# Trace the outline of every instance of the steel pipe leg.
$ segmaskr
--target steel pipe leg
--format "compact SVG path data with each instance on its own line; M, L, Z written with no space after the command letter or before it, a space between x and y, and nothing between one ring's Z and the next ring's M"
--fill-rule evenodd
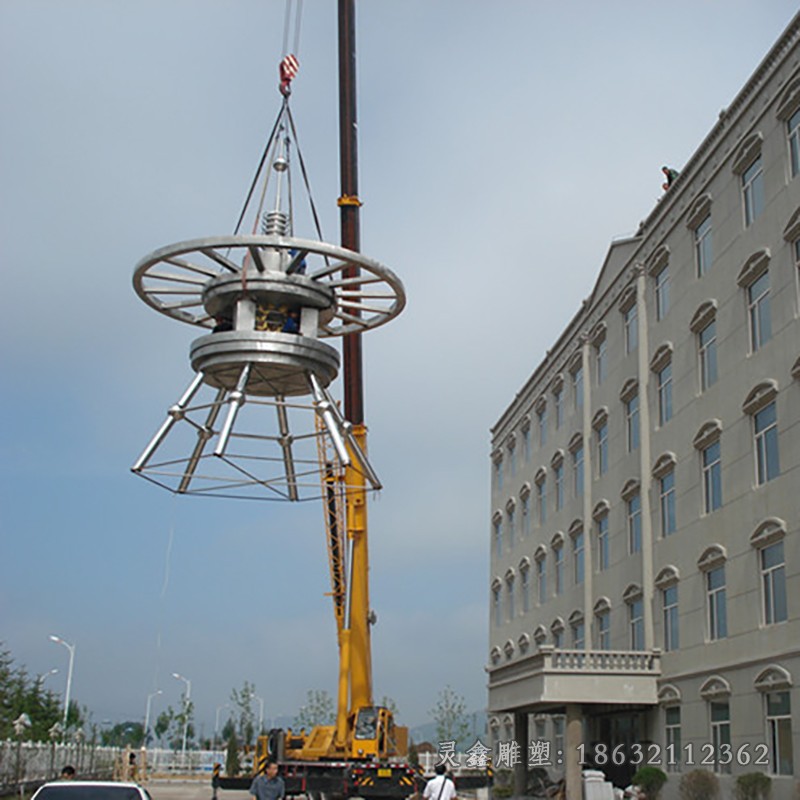
M229 408L227 416L222 428L217 446L214 451L214 455L220 457L224 455L239 410L245 401L245 391L251 368L251 364L247 363L243 368L241 373L235 390L230 393L228 398Z
M175 422L183 418L186 407L199 389L203 382L204 376L202 372L198 372L187 389L175 405L168 410L168 416L148 445L132 467L132 472L140 472L146 465L149 460L163 441Z

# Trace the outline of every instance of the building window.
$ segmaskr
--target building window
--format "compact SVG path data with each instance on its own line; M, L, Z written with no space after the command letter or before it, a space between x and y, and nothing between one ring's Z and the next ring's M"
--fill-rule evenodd
M681 717L679 705L670 706L665 709L665 739L667 758L667 772L676 772L680 771L681 741Z
M669 309L670 299L670 283L669 270L668 266L664 266L654 277L655 285L655 294L656 316L657 320L662 320L666 315Z
M515 615L514 577L512 576L506 579L507 607L507 619L510 621L514 619Z
M626 508L628 524L628 535L629 553L634 554L641 551L641 501L640 494L637 492L626 501Z
M558 595L562 593L564 586L564 570L563 547L560 543L558 546L554 547L554 566L555 588L555 594Z
M766 699L768 739L771 758L771 773L777 775L794 775L790 691L766 692Z
M662 426L672 418L672 379L671 362L668 362L661 370L656 373L657 381L658 406L659 414L659 425Z
M604 571L609 568L610 560L609 525L608 514L604 514L596 520L597 534L598 570Z
M558 649L563 648L563 635L564 637L563 628L552 628L553 644L554 648Z
M639 397L636 393L625 402L626 434L628 452L632 452L638 448L639 444Z
M527 567L520 570L521 583L522 605L522 610L524 614L530 611L530 571Z
M706 572L706 582L708 617L708 638L713 641L727 637L727 617L726 598L725 569L724 564Z
M584 489L583 450L583 444L572 451L573 481L575 493L575 497L582 497Z
M583 370L581 366L578 366L572 373L573 401L575 410L580 410L583 406Z
M530 427L525 427L522 432L523 444L523 456L526 464L530 461L531 452L530 441Z
M565 729L565 718L562 716L553 716L554 750L557 753L564 753Z
M538 602L540 605L545 603L547 594L546 585L546 558L542 557L536 561L537 587L537 592Z
M623 312L624 333L625 345L625 350L626 354L630 354L636 349L638 342L637 308L635 304Z
M605 474L608 468L608 423L604 420L596 429L598 468L598 474L601 475Z
M762 548L759 553L762 581L764 617L764 624L769 625L787 620L788 616L784 553L783 542L779 541L771 545Z
M585 560L584 547L584 535L582 530L572 535L573 547L574 580L576 585L583 583L584 579Z
M778 433L777 424L776 405L774 400L753 415L754 425L756 468L756 482L759 486L779 475Z
M731 741L730 715L729 702L725 700L716 702L710 702L711 736L711 743L713 748L714 760L713 768L715 772L730 774L732 758L726 758L720 759L720 755L725 756L725 750L730 755Z
M607 371L607 342L605 336L595 344L595 369L597 384L602 384L605 379Z
M539 525L545 525L547 516L546 501L546 481L543 477L539 482L536 483L537 501Z
M514 512L513 508L508 508L506 514L506 523L507 537L508 549L511 550L514 545Z
M494 530L495 552L496 556L498 557L502 556L503 549L502 544L503 540L502 533L502 523L501 518L496 518L493 523ZM498 511L498 516L502 513Z
M546 406L542 406L536 413L538 432L539 446L541 447L545 445L547 440L547 413Z
M522 536L526 538L530 536L530 498L528 494L526 494L521 498L522 510Z
M747 287L748 317L749 323L751 351L756 353L772 336L771 325L769 273L767 270Z
M679 649L679 627L678 604L678 584L674 584L662 590L663 621L664 631L664 651L670 651Z
M555 418L555 425L557 430L561 428L564 420L564 416L563 389L560 388L554 392Z
M508 466L511 478L513 479L516 474L516 465L515 448L512 444L508 448Z
M711 513L722 505L721 462L721 445L719 439L701 450L703 486L703 509L705 514Z
M744 209L745 227L749 226L763 211L764 203L763 163L760 154L743 173L741 178Z
M494 615L493 613L495 626L502 626L502 614L501 591L501 586L494 586L492 589L493 601L492 599Z
M659 488L660 508L661 528L662 538L675 532L676 528L675 487L675 481L674 470L671 470L659 479Z
M704 391L716 382L717 378L716 326L716 321L712 320L702 329L698 332L698 349L700 372L700 379L701 391Z
M709 213L699 224L695 229L694 234L695 253L697 274L700 278L710 269L713 257L712 231L711 228L711 216Z
M606 610L596 613L597 629L597 647L601 650L610 650L611 641L610 634L610 611Z
M643 608L643 599L639 597L628 602L629 629L630 635L630 646L631 650L639 651L644 649L644 631Z
M791 177L796 177L800 171L800 108L791 115L787 121L787 131L789 147Z
M555 492L555 505L556 511L563 509L564 499L564 471L563 462L559 462L554 468Z
M572 633L572 641L573 649L579 650L584 649L585 641L585 628L583 620L573 622L571 625Z

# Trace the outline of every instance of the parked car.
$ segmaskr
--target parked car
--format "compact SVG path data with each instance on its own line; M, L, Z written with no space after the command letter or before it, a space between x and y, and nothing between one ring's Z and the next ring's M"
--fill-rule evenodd
M126 782L61 780L44 784L40 787L33 796L32 800L153 800L147 790L135 783Z

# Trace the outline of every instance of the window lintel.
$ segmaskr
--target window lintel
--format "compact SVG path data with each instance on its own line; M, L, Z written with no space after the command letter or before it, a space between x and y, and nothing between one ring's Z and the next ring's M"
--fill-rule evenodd
M740 175L744 173L761 154L763 142L763 135L760 131L752 134L745 140L739 148L732 164L732 169L735 174Z

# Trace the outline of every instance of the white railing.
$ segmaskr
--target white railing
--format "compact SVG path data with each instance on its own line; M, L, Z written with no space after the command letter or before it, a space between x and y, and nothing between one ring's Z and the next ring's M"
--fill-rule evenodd
M544 671L560 671L601 673L631 673L660 674L660 650L656 649L648 651L578 650L554 649L551 645L541 645L539 652L542 657L542 667Z

